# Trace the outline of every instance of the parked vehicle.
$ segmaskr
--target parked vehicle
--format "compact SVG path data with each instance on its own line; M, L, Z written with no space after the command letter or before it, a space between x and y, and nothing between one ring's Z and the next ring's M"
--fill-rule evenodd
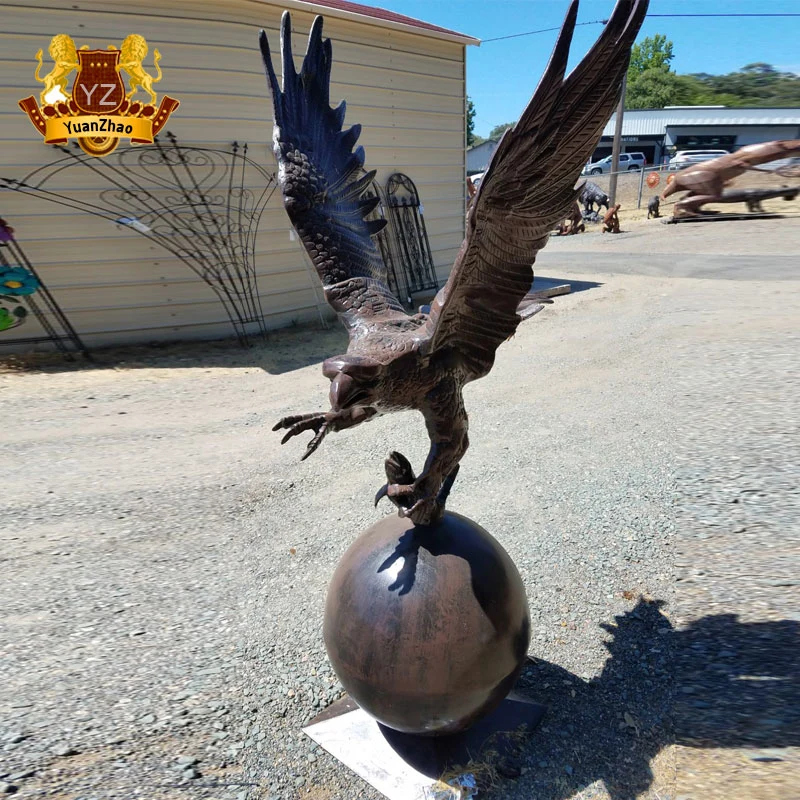
M670 159L668 166L669 170L679 170L689 166L718 158L729 154L729 151L723 150L685 150L678 153Z
M643 169L647 162L645 155L641 152L632 152L619 154L619 171L633 171ZM612 156L608 156L598 161L587 164L582 171L582 175L597 175L611 172L612 164Z
M796 177L800 175L800 157L791 157L764 164L760 168L792 177Z

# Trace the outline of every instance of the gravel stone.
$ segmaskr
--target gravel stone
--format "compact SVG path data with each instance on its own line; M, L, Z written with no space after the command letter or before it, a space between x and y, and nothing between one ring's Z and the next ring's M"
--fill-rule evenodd
M69 757L77 755L80 752L75 748L68 744L63 744L56 747L53 751L54 755L61 757Z
M607 800L611 797L758 797L758 780L768 773L777 797L793 796L799 705L789 696L798 621L797 369L797 254L800 234L791 220L750 220L734 224L636 225L613 239L590 233L551 242L537 260L536 272L571 281L576 290L525 323L499 351L493 373L465 388L472 443L448 504L494 534L517 564L528 594L533 636L518 690L549 708L544 722L508 766L497 787L481 789L481 800ZM0 361L6 447L20 456L5 473L0 515L15 524L3 534L0 608L13 622L0 630L0 685L14 707L0 718L5 778L36 768L19 788L23 797L123 798L192 796L229 800L259 797L378 800L380 795L301 735L301 726L344 691L327 661L321 634L326 590L336 564L355 536L391 509L371 506L387 452L396 447L421 466L429 444L418 415L393 415L327 438L317 454L301 463L302 442L281 445L270 427L284 415L327 408L327 387L318 362L348 345L344 330L299 326L245 351L227 342L97 351L95 365L40 356ZM179 756L202 754L208 781L175 788ZM783 760L766 762L744 757L773 750ZM61 747L86 757L56 762Z

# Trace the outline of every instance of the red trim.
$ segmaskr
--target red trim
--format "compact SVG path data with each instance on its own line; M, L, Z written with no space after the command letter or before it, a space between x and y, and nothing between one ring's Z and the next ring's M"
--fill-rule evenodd
M347 0L308 0L309 4L321 6L392 22L400 23L425 30L465 37L464 34L428 23L381 8L354 3Z

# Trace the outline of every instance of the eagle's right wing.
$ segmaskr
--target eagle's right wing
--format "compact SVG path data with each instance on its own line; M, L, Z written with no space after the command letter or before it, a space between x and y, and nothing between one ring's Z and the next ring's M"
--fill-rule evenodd
M547 69L533 97L515 126L505 133L493 155L468 212L466 235L446 285L433 300L427 328L430 337L423 347L424 354L447 350L457 353L473 378L486 374L493 364L496 349L514 333L520 321L518 306L532 285L534 257L548 240L550 230L567 215L578 194L574 187L619 99L622 81L628 66L630 51L646 13L648 0L619 0L596 44L572 72L565 77L570 44L577 17L577 0L573 0Z

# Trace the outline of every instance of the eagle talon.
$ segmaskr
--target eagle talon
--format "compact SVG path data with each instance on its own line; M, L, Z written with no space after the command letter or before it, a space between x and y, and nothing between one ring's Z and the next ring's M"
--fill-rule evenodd
M380 500L386 497L400 510L402 515L402 510L408 507L408 496L413 495L415 488L413 484L408 484L386 483L377 492L375 498L375 507Z
M399 508L399 516L406 518L411 518L415 524L422 525L430 525L437 521L443 516L444 510L444 504L436 497L426 496L419 499L409 508Z
M388 483L382 486L378 491L375 496L374 501L374 505L376 508L381 499L388 496Z
M295 436L308 430L313 430L315 434L309 443L305 452L300 460L304 460L318 448L328 431L330 422L329 415L323 412L316 412L308 414L287 416L281 419L273 427L273 431L288 429L281 441L282 445Z

